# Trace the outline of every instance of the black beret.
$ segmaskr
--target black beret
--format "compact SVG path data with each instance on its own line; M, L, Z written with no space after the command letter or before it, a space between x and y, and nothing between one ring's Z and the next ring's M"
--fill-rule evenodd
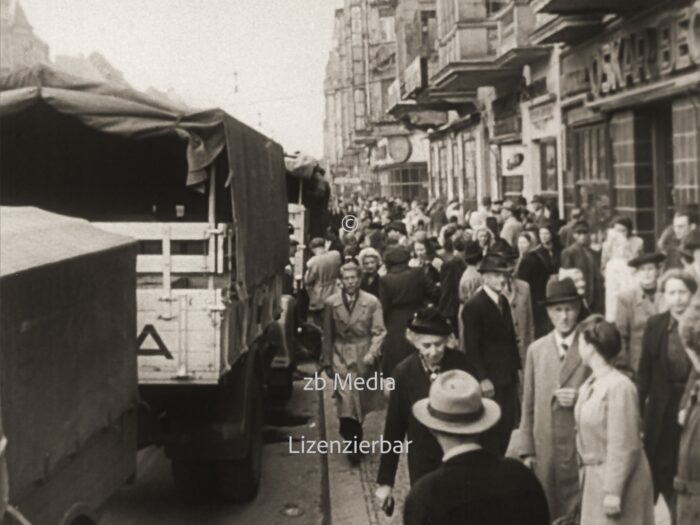
M408 328L415 333L428 335L449 336L452 332L452 327L446 318L434 306L428 306L415 313L408 324Z
M637 268L645 264L653 264L657 265L664 261L666 257L663 253L657 252L649 253L643 254L632 259L628 261L628 265L631 267Z

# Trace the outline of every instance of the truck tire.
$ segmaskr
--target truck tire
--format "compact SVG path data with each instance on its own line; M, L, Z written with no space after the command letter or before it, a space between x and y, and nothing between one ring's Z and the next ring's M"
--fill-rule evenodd
M215 469L219 498L225 502L240 503L252 501L256 496L258 492L262 471L262 453L263 443L262 439L263 419L263 393L256 378L251 383L250 430L247 455L242 459L234 461L220 461L215 464Z
M209 461L201 460L180 460L172 459L172 468L173 478L176 490L181 498L186 502L195 503L205 502L212 499L216 492L216 487L213 463Z

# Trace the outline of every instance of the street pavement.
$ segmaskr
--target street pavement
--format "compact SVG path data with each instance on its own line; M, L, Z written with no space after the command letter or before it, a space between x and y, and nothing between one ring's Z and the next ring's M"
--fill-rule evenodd
M283 407L266 411L266 426L264 430L263 471L259 494L253 502L240 505L208 504L194 505L180 501L172 483L170 464L161 449L151 448L139 452L136 483L125 487L106 504L101 525L304 525L324 525L330 522L324 517L328 515L327 485L324 481L323 455L289 455L288 435L296 440L303 436L307 439L318 439L323 431L321 405L321 393L303 391L303 382L296 380L291 400Z

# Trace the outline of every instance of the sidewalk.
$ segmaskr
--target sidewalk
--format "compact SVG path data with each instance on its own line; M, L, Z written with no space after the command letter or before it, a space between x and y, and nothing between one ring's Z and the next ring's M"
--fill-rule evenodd
M402 456L397 474L394 495L396 503L393 516L389 519L375 503L374 493L379 462L379 453L367 455L359 466L353 467L343 454L328 454L328 469L331 517L331 525L398 525L402 523L403 502L409 488L408 475L405 456ZM324 404L327 440L341 440L338 430L338 422L332 397L332 385L324 390ZM385 410L369 414L364 424L364 439L368 441L378 439L383 430L385 414Z

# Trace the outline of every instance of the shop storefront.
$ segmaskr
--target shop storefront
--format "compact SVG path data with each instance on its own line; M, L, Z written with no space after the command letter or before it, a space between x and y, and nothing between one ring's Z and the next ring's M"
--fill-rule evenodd
M458 119L430 134L431 164L430 170L431 182L431 198L443 197L450 201L456 198L462 205L463 211L476 209L481 185L479 181L483 179L483 156L484 148L483 131L477 114L463 118Z
M700 164L697 159L700 148L700 2L687 2L685 6L645 13L625 20L595 39L566 52L562 60L561 69L563 119L566 127L566 159L563 190L566 203L583 207L596 228L601 230L612 213L622 213L631 217L639 234L644 237L650 248L676 208L700 201Z

